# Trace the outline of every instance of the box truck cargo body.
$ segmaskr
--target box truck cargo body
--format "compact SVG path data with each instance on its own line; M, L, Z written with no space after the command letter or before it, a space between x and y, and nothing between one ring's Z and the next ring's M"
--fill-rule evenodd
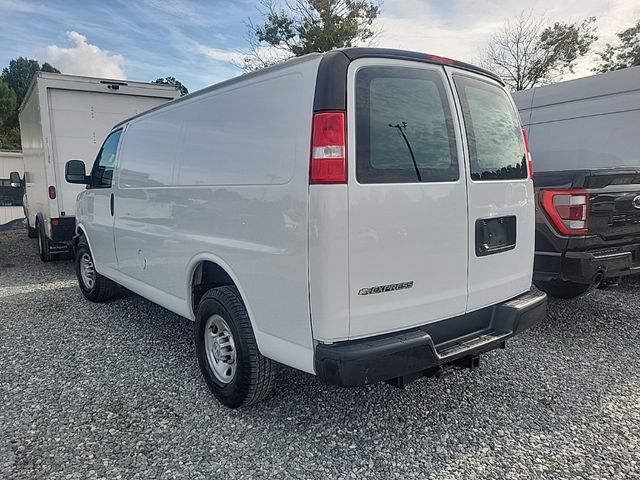
M38 236L40 257L45 261L49 261L56 252L68 250L74 232L76 195L84 188L64 182L64 164L69 159L89 159L94 158L104 139L114 125L126 118L140 113L178 97L180 93L172 86L37 72L21 106L19 116L25 168L25 187L24 206L30 237Z

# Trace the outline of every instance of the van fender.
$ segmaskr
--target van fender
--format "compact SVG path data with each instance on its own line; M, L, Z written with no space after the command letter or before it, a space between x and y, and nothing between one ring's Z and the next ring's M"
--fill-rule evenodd
M208 252L201 252L194 255L187 264L186 273L187 282L185 299L186 303L185 311L189 313L189 318L195 322L195 312L192 305L192 292L191 281L195 272L197 265L204 261L209 261L215 263L225 271L234 283L240 294L248 314L259 348L260 348L260 332L255 323L251 307L244 290L237 276L229 265L218 256Z
M91 252L93 252L92 245L91 247L91 242L82 223L78 224L77 222L76 224L76 234L73 239L72 242L74 251L74 253L77 246L79 238L79 236L84 236L87 243Z

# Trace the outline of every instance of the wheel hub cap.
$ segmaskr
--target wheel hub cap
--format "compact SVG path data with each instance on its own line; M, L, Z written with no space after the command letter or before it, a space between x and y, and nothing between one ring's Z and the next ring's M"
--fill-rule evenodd
M205 326L204 337L205 346L208 363L216 378L223 383L228 383L232 381L235 376L237 367L235 342L230 328L225 320L219 315L215 314L208 318Z
M92 289L94 285L95 281L95 269L90 255L86 252L81 255L80 261L80 270L81 276L83 283L88 290Z

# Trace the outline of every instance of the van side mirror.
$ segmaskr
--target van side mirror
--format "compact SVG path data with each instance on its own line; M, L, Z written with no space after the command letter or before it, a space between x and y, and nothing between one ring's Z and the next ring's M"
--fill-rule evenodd
M15 172L10 172L10 186L13 187L20 187L22 184L21 179L19 173L14 171Z
M65 178L68 183L81 184L88 184L89 180L86 175L84 162L80 160L70 160L66 162L65 169Z

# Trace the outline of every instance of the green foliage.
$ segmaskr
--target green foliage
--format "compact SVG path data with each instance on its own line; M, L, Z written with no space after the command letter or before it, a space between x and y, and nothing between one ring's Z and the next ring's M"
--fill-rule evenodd
M288 11L277 7L273 1L265 0L261 13L264 18L264 24L256 26L249 23L249 37L251 48L244 61L244 70L253 70L267 66L292 56L300 56L314 52L324 52L337 48L344 48L372 40L376 33L374 23L380 12L379 3L368 0L298 0L292 5L287 4Z
M37 60L29 59L21 57L10 61L9 66L3 69L0 79L8 84L13 89L16 94L18 106L20 105L27 91L34 74L39 71L54 73L59 73L61 72L46 62L41 67Z
M514 90L521 90L552 82L568 71L573 73L578 60L586 55L597 38L595 22L595 17L590 17L581 22L571 23L557 22L550 26L545 26L543 19L536 19L522 12L519 17L506 23L501 31L492 36L481 60L482 65L497 73Z
M181 96L187 95L189 92L186 86L185 86L179 81L174 77L169 76L164 78L159 78L151 83L160 84L174 86L177 88Z
M638 20L636 25L616 34L618 38L618 43L614 45L607 43L605 50L597 53L600 58L600 64L593 70L597 72L605 72L640 65L640 20Z
M59 73L61 72L46 62L41 66L37 60L29 59L21 57L10 61L9 66L3 69L0 78L0 148L5 149L20 149L20 136L18 116L18 110L27 92L29 86L34 74L38 71L54 73Z
M8 119L13 115L17 107L16 95L13 89L5 82L0 80L0 127L5 124Z

